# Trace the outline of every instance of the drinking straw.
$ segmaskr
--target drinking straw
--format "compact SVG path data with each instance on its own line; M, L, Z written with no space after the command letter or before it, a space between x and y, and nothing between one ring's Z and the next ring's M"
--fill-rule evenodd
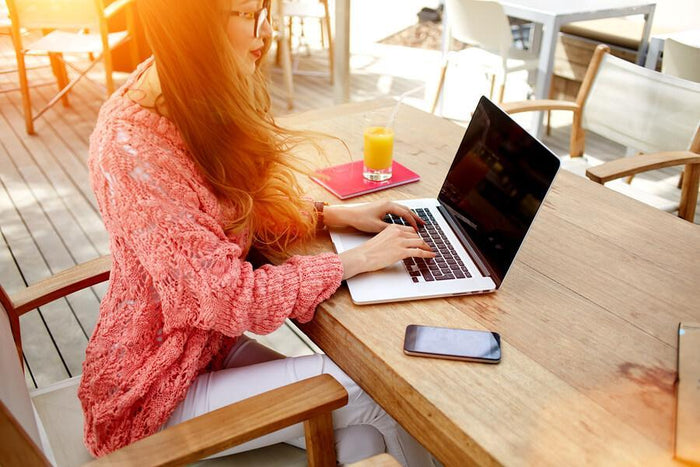
M393 109L388 122L387 128L393 128L394 121L399 109L400 105L405 97L406 97L419 91L424 89L425 85L422 85L408 91L407 91L400 95Z

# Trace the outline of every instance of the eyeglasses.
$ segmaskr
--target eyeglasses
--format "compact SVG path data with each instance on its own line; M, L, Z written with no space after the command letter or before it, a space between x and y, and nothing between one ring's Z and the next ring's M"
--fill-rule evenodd
M263 1L263 7L259 10L255 12L230 11L230 16L237 16L255 20L254 21L254 37L256 38L260 37L261 30L264 23L268 18L270 5L270 0Z

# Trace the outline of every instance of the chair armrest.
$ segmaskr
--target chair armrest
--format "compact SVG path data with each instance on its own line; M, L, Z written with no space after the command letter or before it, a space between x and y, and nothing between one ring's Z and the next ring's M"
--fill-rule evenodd
M86 464L91 467L107 465L169 465L189 463L261 436L329 412L345 405L348 399L346 389L330 375L324 374L266 392L208 413L169 428Z
M110 18L124 8L124 7L131 6L133 0L116 0L105 7L103 11L105 18Z
M586 176L593 181L602 184L612 180L637 173L679 165L700 163L700 154L687 151L679 151L677 152L667 152L648 154L632 157L626 157L618 159L599 165L587 169Z
M106 255L78 265L60 272L48 278L34 284L18 292L11 297L12 307L18 316L24 313L62 297L104 281L109 278L111 266L111 255Z
M542 100L531 100L503 103L499 105L506 113L510 114L524 112L535 111L562 110L575 111L579 110L579 106L574 102L559 100L552 100L544 99Z

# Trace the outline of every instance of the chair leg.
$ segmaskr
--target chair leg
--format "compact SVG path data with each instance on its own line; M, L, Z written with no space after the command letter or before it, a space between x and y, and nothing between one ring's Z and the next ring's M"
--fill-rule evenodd
M104 27L101 32L102 52L101 60L102 59L105 71L105 79L107 91L107 98L109 98L115 89L113 77L112 49L110 49L106 27Z
M436 109L439 100L444 84L448 64L446 61L445 64L442 66L438 85L434 100L431 109L431 113L434 113Z
M551 136L551 110L548 110L546 116L547 114L546 129L546 134L547 136ZM548 98L552 100L555 92L554 82L554 79L552 78L550 85L549 93Z
M504 95L505 89L505 76L499 87L499 93L498 102L499 104L503 102Z
M583 155L585 147L585 133L582 127L582 121L581 111L574 111L572 126L570 141L570 157L579 157Z
M304 427L308 465L311 467L324 467L336 465L336 458L334 436L332 417L330 412L326 412L318 416L310 419L304 422Z
M289 110L293 110L294 101L293 82L291 56L291 38L288 36L285 37L281 37L279 42L281 51L281 57L285 87L287 91L287 106Z
M489 99L493 100L493 95L495 86L496 76L495 74L491 74L490 81Z
M330 79L331 85L335 84L334 83L334 44L331 29L331 19L329 10L328 1L324 0L325 20L326 33L328 44L329 59ZM322 36L323 39L323 33Z
M680 204L679 209L679 217L680 217L693 223L694 219L698 196L698 192L700 185L700 164L687 164L684 169L683 173L685 179L682 187Z
M105 76L107 92L107 99L114 92L115 88L113 77L113 68L112 61L111 50L105 49L103 53L103 60L105 71Z
M26 72L26 67L24 59L24 56L21 51L17 51L17 57L18 71L23 111L25 120L25 126L27 134L35 134L33 123L32 109Z
M275 66L281 66L282 48L282 42L280 38L277 38L276 41L275 62Z
M627 176L625 182L630 185L634 178L634 174ZM634 155L637 156L643 155L643 152L638 152ZM680 189L680 186L679 187Z
M65 64L63 61L62 54L58 53L50 53L49 57L52 70L57 82L59 92L63 90L67 85L69 81L67 75ZM70 103L69 104L68 93L65 93L61 99L62 103L64 107L69 107Z

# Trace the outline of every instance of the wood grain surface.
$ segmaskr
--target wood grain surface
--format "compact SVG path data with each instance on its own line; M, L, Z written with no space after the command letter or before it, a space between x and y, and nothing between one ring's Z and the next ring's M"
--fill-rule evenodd
M674 385L676 378L676 334L679 321L700 319L700 229L695 225L642 204L588 180L561 171L501 288L493 294L365 306L353 306L345 286L319 307L315 319L301 328L332 358L445 465L487 464L673 464ZM423 176L420 182L356 198L351 202L436 196L465 129L452 123L404 106L397 116L395 159ZM411 357L402 354L403 332L409 323L497 331L502 335L503 355L501 364L489 365ZM334 141L322 142L326 155L320 158L310 148L307 153L321 167L360 158L362 115L379 104L375 102L294 116L282 122L295 128L325 132L341 138L351 151ZM316 199L337 202L332 195L302 176L300 180ZM327 234L303 251L310 253L333 249Z

